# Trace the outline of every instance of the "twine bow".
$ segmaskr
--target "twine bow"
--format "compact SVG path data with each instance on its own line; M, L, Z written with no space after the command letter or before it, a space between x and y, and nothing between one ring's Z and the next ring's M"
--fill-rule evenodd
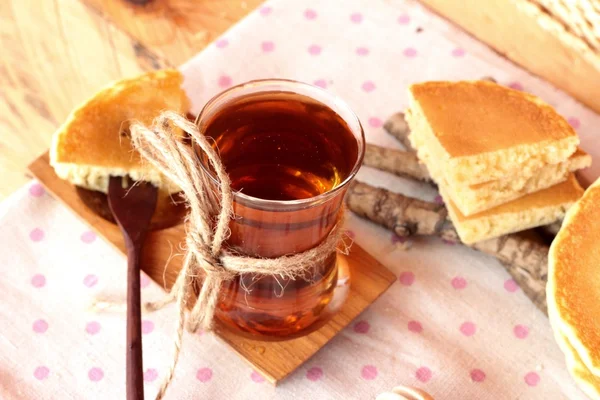
M179 315L177 323L173 360L156 398L162 399L172 379L181 348L184 327L186 322L185 310L192 290L195 277L204 274L201 290L188 318L188 328L194 332L199 328L211 330L220 290L222 284L240 274L249 273L278 276L291 279L307 276L311 267L325 261L340 241L343 211L339 213L337 223L326 239L316 247L301 253L269 259L254 258L235 254L222 245L229 235L229 221L233 214L233 196L228 177L218 155L204 135L199 132L197 126L175 112L166 111L155 119L150 129L140 123L133 123L130 127L133 144L141 155L182 190L190 210L186 223L186 253L183 266L170 292L163 300L146 305L149 310L158 309L175 300ZM217 176L218 182L217 190L193 148L197 148L203 152ZM178 128L189 134L193 144L192 148L181 142L176 134Z

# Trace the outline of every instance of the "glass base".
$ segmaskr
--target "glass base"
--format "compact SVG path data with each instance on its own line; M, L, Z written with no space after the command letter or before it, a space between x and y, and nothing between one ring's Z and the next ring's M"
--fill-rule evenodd
M301 288L294 287L290 290L289 284L281 288L281 292L269 291L267 296L262 297L258 296L254 286L246 287L244 293L240 293L239 287L236 291L224 289L224 295L215 314L221 325L239 335L253 340L270 341L279 341L288 340L306 335L322 327L341 309L350 292L350 271L346 256L338 254L330 271L327 275Z

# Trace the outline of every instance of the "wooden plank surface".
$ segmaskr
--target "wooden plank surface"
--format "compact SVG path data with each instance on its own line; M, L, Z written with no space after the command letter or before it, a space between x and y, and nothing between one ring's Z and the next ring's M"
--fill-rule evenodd
M434 11L454 22L477 38L486 43L503 55L528 70L567 92L596 111L600 112L600 51L592 46L581 36L561 22L560 18L535 0L419 0ZM593 4L597 0L582 0ZM598 30L600 25L593 27Z
M263 0L221 0L217 1L197 0L81 0L135 39L161 57L169 61L174 66L180 65L203 48L250 11L256 8Z
M380 296L396 280L396 276L355 243L348 257L343 256L339 262L348 265L351 274L349 295L341 310L327 323L315 332L296 339L280 342L266 342L247 339L225 329L217 327L217 336L227 344L246 361L269 381L275 384L286 377L318 351ZM122 253L125 254L125 248L121 234L117 226L101 218L88 209L79 198L73 185L57 177L46 153L40 157L29 166L29 170L52 195L68 207L87 224ZM182 260L181 256L170 259L172 252L184 239L184 230L182 224L163 230L150 232L146 240L141 263L144 270L153 280L167 289L171 287L181 266ZM127 268L124 257L123 268Z
M37 156L47 150L52 133L65 119L71 109L112 80L134 75L146 70L178 65L198 52L215 38L257 6L262 0L154 0L145 2L141 0L1 0L0 5L0 131L0 201L26 181L26 166Z

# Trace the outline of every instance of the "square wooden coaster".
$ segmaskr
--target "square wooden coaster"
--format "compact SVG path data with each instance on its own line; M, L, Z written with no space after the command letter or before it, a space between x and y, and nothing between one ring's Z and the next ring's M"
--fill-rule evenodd
M328 323L316 331L304 337L280 342L267 342L252 340L240 337L224 329L216 329L215 333L247 362L270 382L276 384L305 362L379 297L396 280L396 276L355 243L353 245L347 260L351 276L351 284L349 296L340 312L333 317ZM73 185L57 177L49 162L49 157L47 152L34 161L28 168L40 183L57 199L68 207L95 230L101 236L125 255L125 248L122 236L117 226L101 218L86 207L80 199ZM184 227L180 225L174 227L149 233L142 258L143 270L156 282L160 285L166 284L167 290L171 287L181 267L181 257L170 260L166 274L164 268L171 253L184 238Z

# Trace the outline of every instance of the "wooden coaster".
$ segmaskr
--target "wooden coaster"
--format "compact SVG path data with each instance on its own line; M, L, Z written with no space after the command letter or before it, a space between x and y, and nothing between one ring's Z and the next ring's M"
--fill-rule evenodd
M264 342L243 338L225 329L216 329L215 333L257 371L261 373L269 382L276 384L305 362L379 297L396 280L396 276L355 243L346 259L351 273L351 284L349 296L340 312L333 317L328 323L316 331L304 337L280 342ZM28 169L45 188L87 223L102 237L117 248L121 253L126 254L123 239L118 227L100 217L88 209L79 198L73 185L57 177L53 169L49 164L49 157L47 152L29 165ZM174 282L182 262L182 257L173 258L169 263L165 274L164 267L172 253L183 240L185 233L182 224L167 229L149 232L142 258L143 270L156 282L168 290Z

